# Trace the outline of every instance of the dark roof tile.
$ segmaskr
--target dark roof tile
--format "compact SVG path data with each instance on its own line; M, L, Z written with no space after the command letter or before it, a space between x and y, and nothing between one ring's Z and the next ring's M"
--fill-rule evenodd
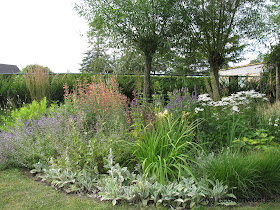
M15 65L1 64L0 65L0 74L5 74L14 73L18 73L20 72L19 68Z

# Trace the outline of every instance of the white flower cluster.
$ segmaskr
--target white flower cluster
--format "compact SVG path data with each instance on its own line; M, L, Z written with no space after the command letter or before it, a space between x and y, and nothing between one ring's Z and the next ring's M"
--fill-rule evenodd
M280 119L278 118L277 117L273 123L271 118L269 118L268 121L268 125L276 127L280 126L279 125L279 123Z
M204 109L202 108L196 107L195 109L195 113L198 113L200 111L204 111Z
M263 99L261 100L265 101L269 100L265 97L265 94L263 94L259 93L254 90L250 90L252 91L244 91L238 92L227 97L222 98L220 101L214 101L210 98L209 94L203 94L198 96L198 101L201 105L202 106L209 106L222 107L226 107L230 108L231 111L235 112L239 112L239 105L248 105L252 99Z

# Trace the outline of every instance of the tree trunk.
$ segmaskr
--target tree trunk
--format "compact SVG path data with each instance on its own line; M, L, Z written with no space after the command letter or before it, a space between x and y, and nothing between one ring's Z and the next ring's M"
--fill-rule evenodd
M145 69L144 86L144 100L148 100L151 99L151 89L150 78L150 74L152 67L152 58L151 54L146 54L145 57L146 57L145 64L146 68Z
M212 93L213 97L214 102L215 101L219 101L220 100L220 96L219 79L219 73L218 75L219 68L218 66L214 66L212 67L211 68L211 74L210 72L211 78L211 83L213 94Z
M279 87L280 83L280 73L279 75L280 71L279 73L280 69L280 64L279 62L276 66L276 101L279 101L280 97L280 85Z

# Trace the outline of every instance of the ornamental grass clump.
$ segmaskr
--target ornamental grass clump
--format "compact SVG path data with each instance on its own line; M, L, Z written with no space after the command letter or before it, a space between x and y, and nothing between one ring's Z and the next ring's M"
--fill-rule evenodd
M234 188L233 193L239 198L245 198L249 199L264 198L270 199L280 195L280 155L279 148L272 148L264 151L262 150L257 150L248 152L225 150L218 154L211 153L208 155L200 157L201 161L198 163L198 167L195 171L198 176L203 176L211 180L218 180L229 186L230 188Z
M193 159L193 154L199 146L194 142L195 130L200 123L199 121L189 122L186 115L175 118L166 111L158 114L155 122L149 124L142 129L140 134L137 135L135 141L129 144L134 153L137 162L141 164L145 176L155 176L157 181L162 184L168 183L169 181L180 180L182 176L191 174L193 176L189 166Z
M274 136L276 141L279 143L280 143L279 138L280 140L280 128L279 130L280 124L280 102L276 102L272 104L269 103L265 104L261 104L257 106L257 110L256 115L259 119L260 122L261 120L262 128L268 130L272 136Z
M50 72L48 68L40 66L41 65L33 65L27 67L27 72L24 73L24 77L26 82L26 85L30 93L31 99L31 100L35 100L39 101L46 97L49 99L50 93L49 89L50 91L49 72Z

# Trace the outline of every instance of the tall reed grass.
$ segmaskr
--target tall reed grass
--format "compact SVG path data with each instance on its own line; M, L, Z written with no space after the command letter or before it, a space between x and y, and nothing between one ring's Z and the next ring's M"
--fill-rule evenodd
M50 96L50 91L49 72L46 68L42 67L39 65L33 65L27 68L27 72L25 72L24 76L26 83L26 85L30 93L31 98L32 100L41 101L45 96L48 100Z

